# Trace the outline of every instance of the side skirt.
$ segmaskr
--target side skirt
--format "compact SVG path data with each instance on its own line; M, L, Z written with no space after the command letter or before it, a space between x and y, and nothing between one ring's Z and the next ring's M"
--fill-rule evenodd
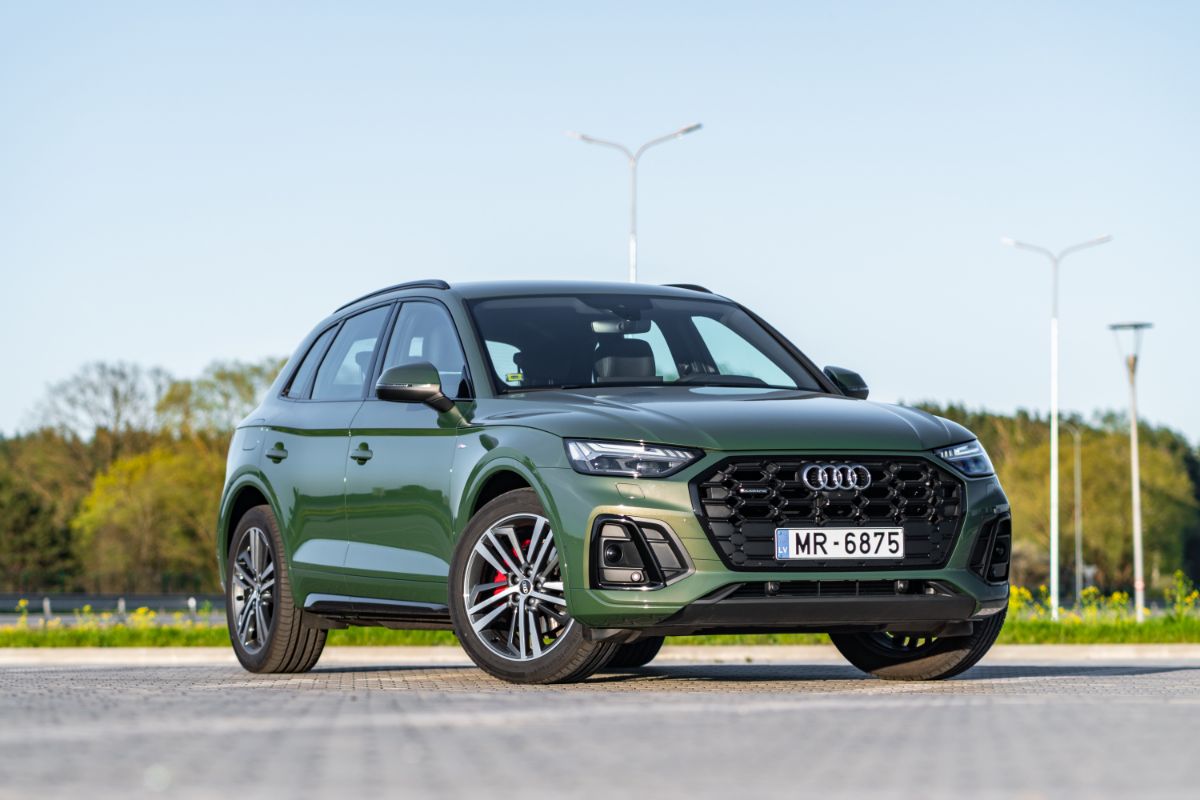
M339 628L350 626L378 626L397 629L453 630L448 607L440 604L357 597L327 594L310 594L305 600L305 611L315 616L318 627Z

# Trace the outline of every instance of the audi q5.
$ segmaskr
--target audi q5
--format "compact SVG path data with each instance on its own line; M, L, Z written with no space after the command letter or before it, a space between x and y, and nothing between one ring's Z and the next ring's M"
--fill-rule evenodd
M852 665L884 679L938 679L958 674L978 661L996 639L1006 616L1011 533L1009 506L984 449L968 429L915 409L869 401L864 380L848 369L817 366L775 328L734 301L699 287L563 282L448 283L429 279L391 287L351 301L317 324L298 347L259 407L238 427L231 443L217 538L232 646L246 670L268 673L305 671L317 664L329 630L351 626L452 630L472 661L493 676L519 683L577 681L601 669L631 669L650 663L668 635L823 631Z

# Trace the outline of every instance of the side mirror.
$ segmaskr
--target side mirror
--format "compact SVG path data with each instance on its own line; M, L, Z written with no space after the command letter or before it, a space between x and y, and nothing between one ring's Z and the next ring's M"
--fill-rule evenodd
M384 371L376 384L375 393L379 399L392 402L415 403L424 403L442 414L454 407L454 401L442 393L440 382L440 376L436 368L430 362L415 362L408 364L392 367Z
M861 375L851 370L834 366L826 366L823 371L830 380L847 396L859 399L866 399L869 394L869 389Z

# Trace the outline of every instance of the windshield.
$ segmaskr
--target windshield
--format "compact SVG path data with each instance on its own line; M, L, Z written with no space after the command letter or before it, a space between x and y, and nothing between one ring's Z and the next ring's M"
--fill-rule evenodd
M548 388L671 385L761 387L820 391L818 382L789 352L743 310L729 302L631 295L593 295L512 297L478 300L469 304L477 329L485 344L498 385L508 391Z

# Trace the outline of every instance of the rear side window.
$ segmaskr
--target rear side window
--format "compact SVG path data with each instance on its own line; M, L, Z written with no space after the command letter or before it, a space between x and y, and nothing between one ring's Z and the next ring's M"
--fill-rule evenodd
M317 368L319 361L336 329L335 325L323 332L315 341L302 360L300 365L293 376L284 396L294 398L305 398L308 387Z
M312 396L313 400L353 400L361 398L378 340L390 310L389 306L382 306L352 317L346 320L317 371Z

